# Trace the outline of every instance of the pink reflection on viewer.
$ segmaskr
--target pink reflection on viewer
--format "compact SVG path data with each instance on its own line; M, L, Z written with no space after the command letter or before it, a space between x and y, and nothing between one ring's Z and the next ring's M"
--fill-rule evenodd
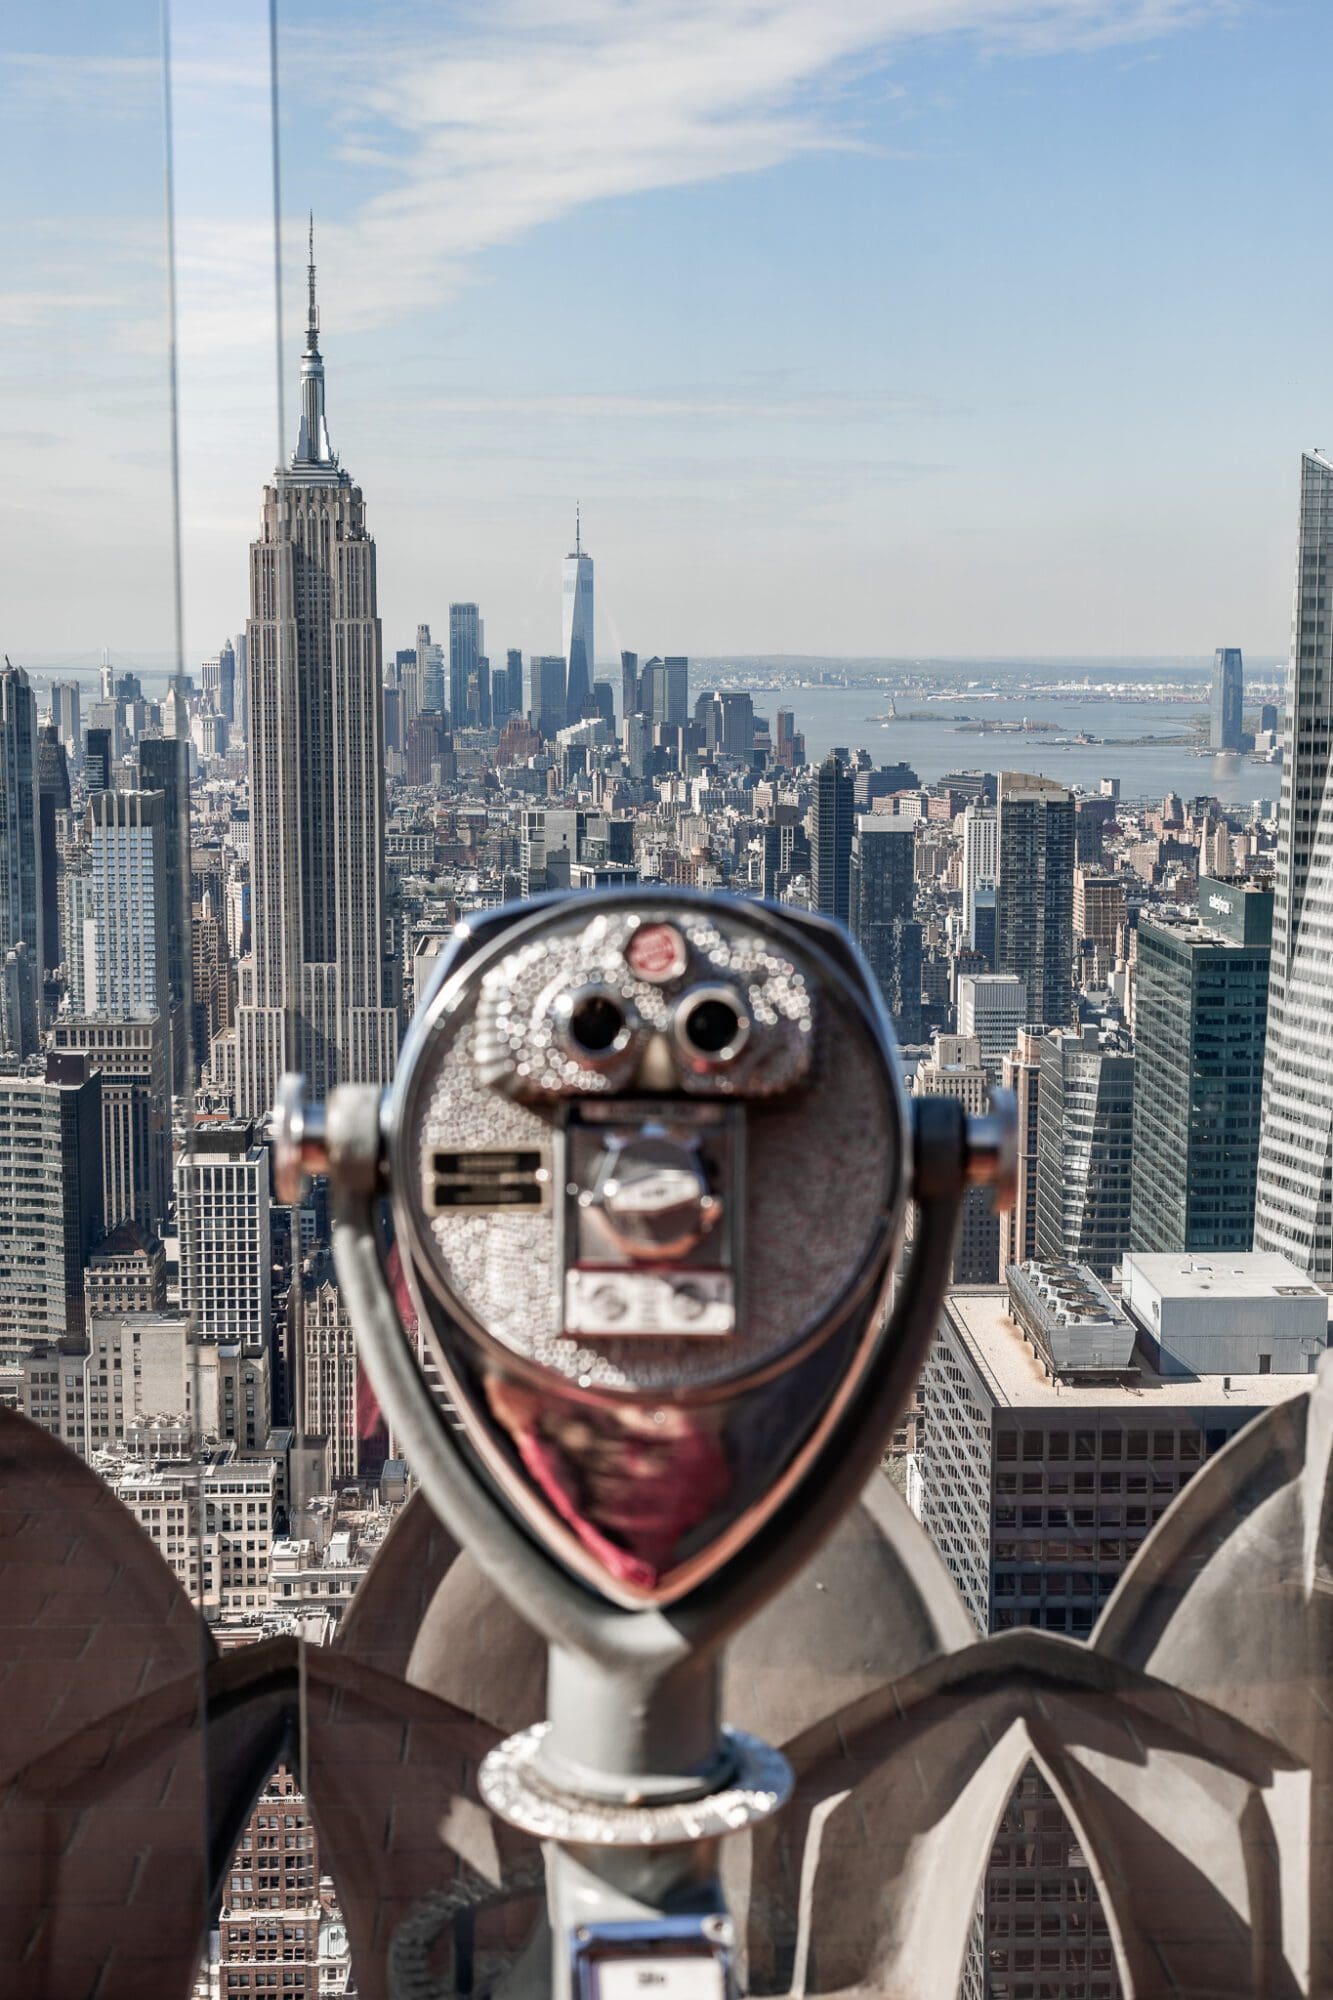
M615 1579L643 1588L653 1588L678 1559L686 1535L727 1499L733 1478L715 1431L681 1410L627 1404L612 1410L571 1404L491 1375L485 1390L491 1411L514 1443L526 1472L560 1518Z

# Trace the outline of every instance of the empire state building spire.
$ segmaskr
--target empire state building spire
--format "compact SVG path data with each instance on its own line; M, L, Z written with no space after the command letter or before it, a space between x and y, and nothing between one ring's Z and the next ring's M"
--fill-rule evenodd
M333 467L338 463L329 442L325 412L324 367L318 344L318 313L316 297L316 273L313 244L313 214L311 212L309 230L308 288L308 318L306 344L302 357L301 376L302 411L297 448L292 461L293 470L310 466Z

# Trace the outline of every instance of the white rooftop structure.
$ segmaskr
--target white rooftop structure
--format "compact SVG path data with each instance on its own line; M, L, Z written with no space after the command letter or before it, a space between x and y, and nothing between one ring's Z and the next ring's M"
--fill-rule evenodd
M1309 1374L1328 1343L1329 1297L1294 1262L1277 1252L1236 1252L1207 1255L1131 1254L1123 1262L1122 1302L1155 1349L1155 1357L1164 1374Z
M1217 1408L1232 1402L1256 1409L1285 1401L1310 1389L1310 1379L1285 1373L1221 1376L1164 1375L1139 1350L1136 1374L1121 1382L1052 1378L1030 1341L1024 1339L1011 1315L1007 1293L992 1287L956 1288L948 1295L948 1311L967 1334L975 1360L983 1370L996 1405L1029 1409L1105 1408L1116 1403L1150 1421L1155 1409Z

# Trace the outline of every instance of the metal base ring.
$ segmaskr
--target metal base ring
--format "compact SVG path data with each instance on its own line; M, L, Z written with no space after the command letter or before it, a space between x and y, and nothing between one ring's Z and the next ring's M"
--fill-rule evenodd
M478 1781L483 1802L501 1819L539 1839L565 1844L621 1848L658 1848L714 1839L742 1831L768 1818L785 1804L794 1785L791 1768L780 1752L762 1740L739 1730L723 1730L723 1742L732 1767L732 1781L722 1789L696 1798L663 1804L599 1801L553 1787L540 1773L538 1759L551 1724L543 1722L505 1740L489 1753L480 1766Z

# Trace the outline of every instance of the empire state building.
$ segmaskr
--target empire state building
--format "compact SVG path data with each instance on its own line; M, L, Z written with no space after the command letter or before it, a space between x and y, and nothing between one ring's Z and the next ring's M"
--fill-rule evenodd
M301 1069L315 1098L344 1082L390 1082L396 1058L399 1026L384 945L384 748L375 544L366 531L364 498L332 451L326 422L324 368L319 346L312 228L307 339L301 363L301 419L296 451L264 490L261 532L251 546L247 663L251 832L251 955L241 962L235 1049L235 1099L241 1117L261 1117L271 1106L283 1070Z

